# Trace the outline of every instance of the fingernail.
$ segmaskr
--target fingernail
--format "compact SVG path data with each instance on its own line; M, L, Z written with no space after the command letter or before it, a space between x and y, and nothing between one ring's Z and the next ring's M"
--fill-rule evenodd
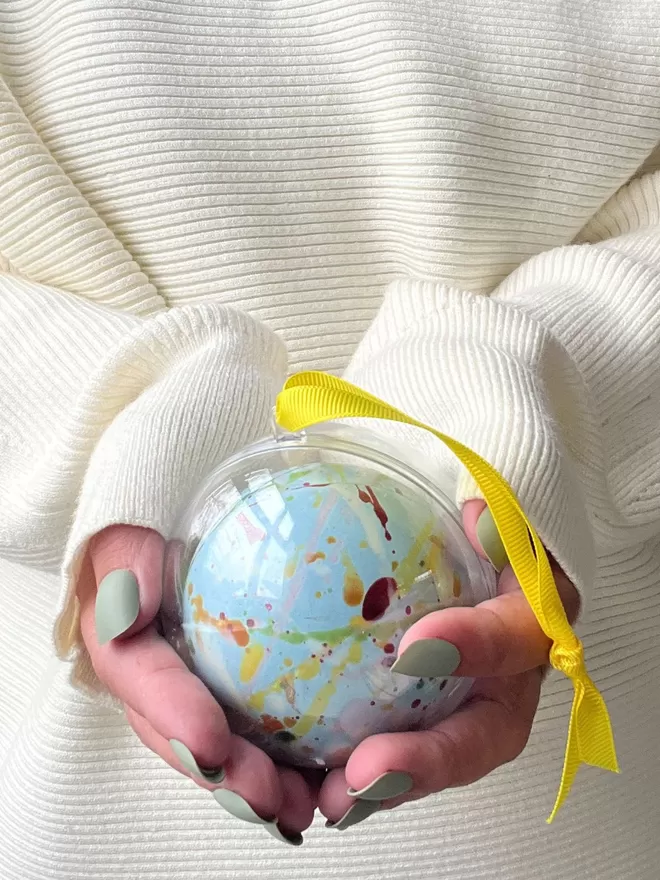
M406 793L412 789L414 783L412 778L409 774L398 771L393 771L383 774L368 785L358 791L350 788L346 791L349 796L371 801L381 801L399 796Z
M246 822L264 827L273 837L285 843L299 847L303 842L303 836L299 834L289 836L284 834L277 825L277 821L264 819L257 814L250 806L247 801L235 792L225 789L217 789L212 793L215 800L228 812L235 817Z
M201 769L190 750L181 742L172 738L169 742L172 750L176 757L185 769L192 774L211 783L221 783L225 776L224 768L208 769Z
M414 642L400 655L391 668L391 671L409 676L424 678L448 677L452 675L461 663L461 655L457 648L452 644L442 639L421 639Z
M96 630L98 643L102 645L121 635L134 623L138 616L140 608L139 601L139 589L137 581L133 573L127 570L116 570L108 574L101 582L99 586L95 606L95 616Z
M379 810L381 806L380 802L365 800L357 800L336 823L326 822L326 828L330 828L341 831L345 830L365 820L370 816Z
M476 529L476 534L480 544L484 552L495 569L500 572L508 565L508 558L500 536L490 510L487 506L477 520Z
M276 839L284 843L294 846L301 846L304 841L302 834L287 835L282 832L276 822L272 822L265 825L266 830Z
M236 793L227 789L217 789L212 793L215 800L228 812L237 818L250 823L260 825L267 825L273 820L267 820L260 817L250 806L246 800Z

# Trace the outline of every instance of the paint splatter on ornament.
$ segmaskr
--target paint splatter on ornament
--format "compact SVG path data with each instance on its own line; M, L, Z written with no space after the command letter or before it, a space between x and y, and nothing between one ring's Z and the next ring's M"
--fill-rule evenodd
M493 593L481 562L470 572L464 558L468 544L429 495L401 476L362 464L313 461L307 465L259 472L222 484L223 500L196 540L188 560L184 560L164 619L167 636L225 709L232 729L265 749L276 760L294 765L331 767L343 764L353 748L370 734L427 727L456 709L471 685L460 679L415 679L391 672L398 644L408 628L427 613L458 604L471 604ZM475 591L475 571L482 579Z

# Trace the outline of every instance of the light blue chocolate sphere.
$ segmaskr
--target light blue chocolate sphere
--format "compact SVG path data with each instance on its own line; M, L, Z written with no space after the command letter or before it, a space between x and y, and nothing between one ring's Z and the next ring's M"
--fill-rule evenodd
M451 546L457 540L444 529L442 512L426 496L405 480L363 464L320 462L258 474L239 490L233 485L233 499L201 537L179 582L176 610L179 650L226 710L232 729L264 748L276 760L300 766L340 766L364 737L378 732L417 729L428 726L454 710L471 685L461 679L418 679L391 672L404 631L427 613L456 604L473 604L474 595L466 567Z

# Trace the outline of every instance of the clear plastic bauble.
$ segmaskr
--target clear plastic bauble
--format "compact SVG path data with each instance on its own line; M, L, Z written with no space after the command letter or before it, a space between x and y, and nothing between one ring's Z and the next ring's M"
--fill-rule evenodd
M476 604L495 595L495 574L476 554L463 533L454 503L377 435L342 423L293 435L275 435L245 449L218 468L191 500L168 542L162 620L165 636L225 709L232 731L246 737L281 762L297 766L330 768L343 765L354 748L367 736L381 732L424 729L452 713L468 694L472 681L460 678L414 678L391 671L403 633L424 615L444 608Z

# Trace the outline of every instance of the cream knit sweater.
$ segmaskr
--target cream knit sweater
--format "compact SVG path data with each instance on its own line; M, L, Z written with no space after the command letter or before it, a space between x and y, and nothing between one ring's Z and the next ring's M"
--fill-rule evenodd
M1 880L307 880L429 877L436 880L658 880L660 860L660 173L660 39L658 0L243 0L5 0L0 7L0 875ZM144 750L112 707L91 696L96 684L79 644L72 588L86 539L111 522L131 522L166 531L179 501L213 464L266 430L274 397L287 374L303 367L335 371L482 452L512 484L542 536L584 593L587 661L611 708L623 770L621 778L586 770L555 825L544 827L561 764L570 693L564 680L549 680L530 745L522 758L477 785L379 816L343 835L313 827L302 850L289 850L223 814L215 803ZM477 490L429 436L403 431L401 447L455 484L459 503ZM75 657L74 672L55 657L55 649Z

